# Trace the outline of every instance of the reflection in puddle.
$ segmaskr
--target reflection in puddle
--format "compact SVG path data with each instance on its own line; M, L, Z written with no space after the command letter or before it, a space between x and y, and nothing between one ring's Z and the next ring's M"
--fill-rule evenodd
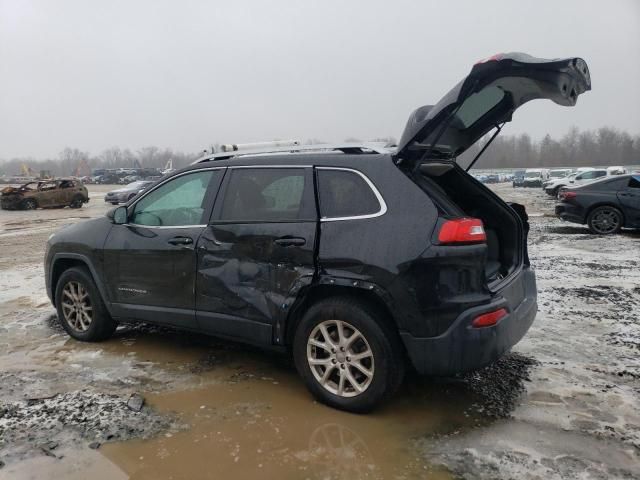
M464 408L468 401L461 404L447 385L426 385L410 387L395 401L370 415L356 415L334 410L312 400L293 371L277 373L271 377L254 378L236 383L219 384L193 390L158 394L148 397L150 404L161 411L180 411L184 421L191 425L187 431L173 432L152 440L136 440L103 446L100 451L132 479L181 478L305 478L314 479L451 478L445 471L430 467L424 460L422 455L411 447L413 438L447 433L473 425L475 420L465 415ZM227 375L232 371L225 366L208 375Z

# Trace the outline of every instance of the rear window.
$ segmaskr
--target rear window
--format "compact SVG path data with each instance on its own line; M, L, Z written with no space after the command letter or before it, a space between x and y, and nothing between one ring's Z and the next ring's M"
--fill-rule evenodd
M495 86L491 86L471 95L463 102L455 116L454 124L460 123L464 129L468 128L478 121L482 117L501 102L505 95L504 91Z
M325 219L365 216L379 214L382 210L382 206L372 189L364 178L354 171L333 169L317 169L318 178L320 209L321 217Z

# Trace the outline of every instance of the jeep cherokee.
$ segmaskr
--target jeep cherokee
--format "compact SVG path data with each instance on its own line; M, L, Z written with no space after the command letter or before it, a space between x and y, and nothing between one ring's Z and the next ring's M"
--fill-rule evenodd
M67 333L78 340L95 341L109 338L121 318L160 323L290 353L309 390L322 402L349 411L368 411L400 386L407 362L421 374L446 375L477 369L493 362L519 341L531 325L537 310L535 278L527 257L527 217L522 205L508 205L457 164L455 158L495 127L497 132L519 106L532 99L545 98L566 106L575 105L578 95L591 88L588 70L583 59L542 60L523 54L501 54L482 61L436 105L418 108L411 116L395 151L358 145L293 147L288 152L252 154L240 150L209 155L165 178L127 204L110 211L106 218L93 219L64 228L49 239L45 261L47 292Z

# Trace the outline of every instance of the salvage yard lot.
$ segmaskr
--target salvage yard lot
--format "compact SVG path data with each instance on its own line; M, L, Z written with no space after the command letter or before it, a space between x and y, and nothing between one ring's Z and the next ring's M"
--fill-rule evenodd
M78 210L0 211L0 478L209 478L212 471L224 478L546 478L638 478L640 469L640 232L627 232L609 237L592 236L585 227L563 223L551 216L554 203L540 189L512 189L509 183L491 186L503 199L525 204L530 214L529 252L538 280L539 315L528 334L503 361L478 373L455 379L427 379L409 375L402 390L389 404L369 415L350 415L315 403L303 387L288 359L209 338L156 327L124 325L112 340L99 344L83 344L68 338L57 324L54 311L45 294L42 263L46 238L63 225L102 215L109 209L102 200L108 186L89 186L90 203ZM126 404L134 392L147 400L141 411Z

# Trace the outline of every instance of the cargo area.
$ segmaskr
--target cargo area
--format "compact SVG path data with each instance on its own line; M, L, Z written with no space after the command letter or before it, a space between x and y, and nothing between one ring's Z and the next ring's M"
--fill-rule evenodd
M469 217L478 218L483 222L487 238L487 250L485 268L485 275L489 288L493 288L517 269L524 261L525 236L523 226L516 212L489 189L462 170L459 166L451 164L423 164L413 178L421 188L428 193L444 218Z

